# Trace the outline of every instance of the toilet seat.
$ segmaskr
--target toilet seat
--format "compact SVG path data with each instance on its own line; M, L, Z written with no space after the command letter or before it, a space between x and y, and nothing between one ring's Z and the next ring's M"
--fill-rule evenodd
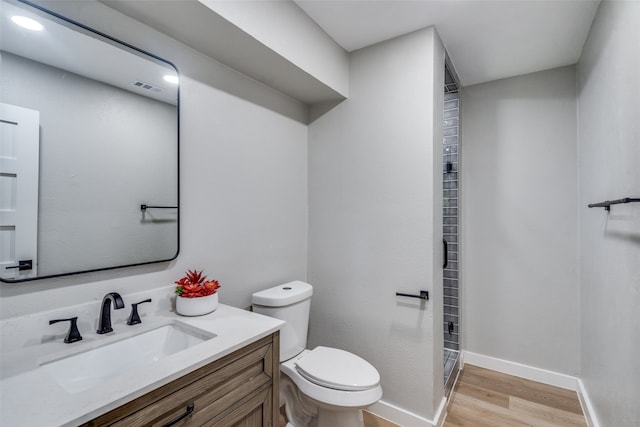
M375 388L380 382L380 376L376 369L365 360L347 351L320 346L305 354L295 362L296 369L301 376L315 384L337 390L350 391L361 391Z
M379 400L382 396L382 388L379 383L372 387L364 390L356 391L340 390L320 385L313 382L304 377L296 366L298 361L306 357L312 351L308 350L303 350L300 354L288 360L281 363L280 368L281 372L292 380L301 392L305 395L319 403L332 405L345 408L366 408Z

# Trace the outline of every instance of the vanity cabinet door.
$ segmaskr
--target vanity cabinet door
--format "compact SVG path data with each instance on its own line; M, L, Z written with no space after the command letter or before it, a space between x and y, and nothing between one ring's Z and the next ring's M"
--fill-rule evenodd
M278 413L279 345L279 334L275 333L207 365L93 420L84 426L136 427L143 426L163 427L169 425L180 427L186 426L197 427L207 426L276 427Z
M213 419L207 420L199 420L194 417L194 425L212 427L276 427L272 415L275 412L273 408L273 392L268 388L264 388L238 403L228 410Z

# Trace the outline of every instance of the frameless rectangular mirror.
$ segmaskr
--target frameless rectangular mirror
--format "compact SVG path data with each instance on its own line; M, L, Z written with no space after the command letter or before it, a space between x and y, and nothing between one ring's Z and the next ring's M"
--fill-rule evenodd
M178 167L178 73L173 64L22 0L0 0L0 281L16 282L172 260L179 250Z

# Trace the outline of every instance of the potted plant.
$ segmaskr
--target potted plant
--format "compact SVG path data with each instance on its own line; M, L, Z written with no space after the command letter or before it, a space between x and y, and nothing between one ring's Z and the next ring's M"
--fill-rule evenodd
M188 270L185 276L176 282L176 312L181 315L188 316L199 316L213 312L218 307L218 295L217 291L220 287L218 280L211 280L207 281L202 271L193 270Z

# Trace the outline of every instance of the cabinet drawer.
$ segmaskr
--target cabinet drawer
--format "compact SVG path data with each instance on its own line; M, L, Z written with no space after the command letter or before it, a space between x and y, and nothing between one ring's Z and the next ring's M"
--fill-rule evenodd
M271 388L268 384L250 394L245 396L228 408L209 406L197 413L194 409L193 415L181 422L174 424L174 427L184 426L203 427L236 427L238 426L273 427L271 416L273 408L272 392ZM154 427L163 427L167 424L154 424Z
M120 427L163 426L185 415L174 426L200 426L209 425L210 420L225 419L240 405L249 401L254 402L261 399L270 399L270 405L255 406L254 411L258 406L273 413L274 389L278 382L278 335L274 334L235 352L126 404L86 424L86 426L102 426L107 425ZM263 425L273 425L270 420ZM192 404L192 411L187 409ZM262 395L268 393L268 398ZM256 412L252 417L258 417ZM270 413L267 418L273 418Z

